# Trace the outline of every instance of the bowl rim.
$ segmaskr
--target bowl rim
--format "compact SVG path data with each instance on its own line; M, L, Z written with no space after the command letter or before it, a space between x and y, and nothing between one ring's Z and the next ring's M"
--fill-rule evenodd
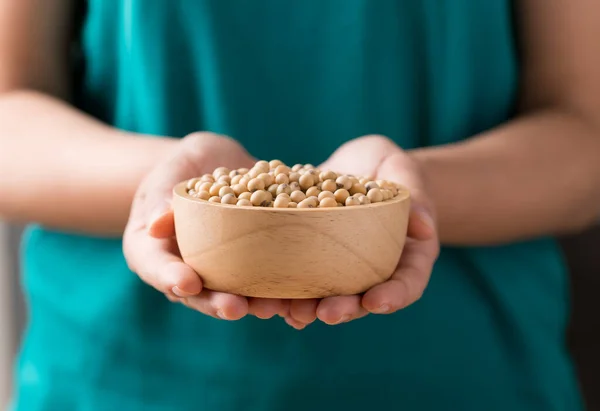
M265 212L299 213L314 212L345 212L370 209L387 206L411 199L410 191L404 186L402 186L402 193L389 200L376 203L351 207L325 207L321 208L317 207L311 208L285 208L245 206L239 206L231 204L227 204L215 203L189 196L186 191L187 179L175 185L173 189L173 194L178 197L184 200L214 207L234 209L242 211Z

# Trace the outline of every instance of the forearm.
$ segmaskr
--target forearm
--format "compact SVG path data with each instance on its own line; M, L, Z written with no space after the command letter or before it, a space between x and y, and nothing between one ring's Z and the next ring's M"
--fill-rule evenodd
M62 230L101 235L120 235L124 229L135 190L143 177L158 159L175 144L174 140L163 138L148 138L123 132L108 126L51 97L31 92L17 92L0 95L0 217L17 222L37 222L45 226Z
M537 113L517 119L503 126L459 144L415 150L411 153L423 167L426 183L437 209L441 242L450 245L470 245L493 244L522 240L538 236L571 232L591 224L600 212L600 131L597 126L576 115L557 110Z

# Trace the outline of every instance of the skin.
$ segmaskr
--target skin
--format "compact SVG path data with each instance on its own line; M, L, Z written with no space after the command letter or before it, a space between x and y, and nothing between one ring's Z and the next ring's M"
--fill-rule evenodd
M520 46L523 61L519 115L513 120L464 142L405 152L381 136L354 140L335 152L326 164L352 167L364 162L382 178L406 182L417 200L410 223L411 241L393 279L360 296L342 297L306 302L250 299L202 290L201 279L181 262L173 245L171 212L165 210L167 184L211 165L209 158L222 160L215 166L245 161L241 146L227 155L219 146L232 141L207 134L194 134L179 142L164 137L150 138L116 130L80 112L68 104L71 93L68 84L67 48L73 4L66 0L6 0L0 3L0 190L0 215L9 221L36 222L52 228L96 235L121 236L126 227L124 242L128 263L144 280L171 298L207 314L235 320L249 313L265 318L278 313L291 325L301 329L316 318L330 324L351 320L372 312L393 312L418 299L425 289L437 251L438 237L443 244L464 245L500 244L539 236L578 231L596 220L600 198L600 59L596 43L600 37L600 4L596 1L522 0L516 3ZM203 147L191 156L182 147ZM381 149L393 154L378 157Z
M319 300L290 300L290 311L284 316L287 323L298 330L318 319L330 325L340 324L363 317L370 313L377 314L389 314L401 309L417 301L425 290L435 261L439 253L439 243L431 200L427 196L419 166L409 155L387 138L380 136L368 136L350 141L338 149L320 168L336 170L343 174L368 175L379 179L402 182L411 188L411 199L412 211L409 219L408 238L402 257L396 270L389 280L372 288L362 295L331 297Z
M173 140L165 138L151 138L117 130L77 110L68 104L71 94L69 87L68 48L74 2L68 0L1 0L0 8L0 218L20 223L37 222L54 229L120 238L126 224L133 196L140 182L158 161L178 144Z

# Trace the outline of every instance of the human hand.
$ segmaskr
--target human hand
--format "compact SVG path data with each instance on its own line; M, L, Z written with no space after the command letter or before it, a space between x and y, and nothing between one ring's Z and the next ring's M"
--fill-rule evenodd
M401 184L409 189L411 194L411 209L408 228L408 237L398 267L389 280L373 287L362 295L328 297L320 300L292 300L285 321L294 328L301 329L318 319L330 325L339 324L363 317L370 313L379 314L389 314L406 307L419 299L427 286L433 266L439 253L439 244L432 205L426 193L422 176L418 166L407 153L387 138L378 136L367 136L350 141L342 146L323 164L318 167L322 170L330 170L341 173L387 180Z
M175 238L174 218L170 205L173 187L179 182L207 173L211 173L215 168L223 166L231 169L252 167L255 161L240 144L229 138L207 133L194 133L181 140L176 149L150 172L138 188L133 202L129 219L123 238L123 249L128 266L144 281L166 295L172 301L178 301L190 308L214 317L229 320L237 320L248 314L253 314L260 318L268 318L287 311L287 301L271 299L250 298L203 289L201 273L197 273L182 261Z

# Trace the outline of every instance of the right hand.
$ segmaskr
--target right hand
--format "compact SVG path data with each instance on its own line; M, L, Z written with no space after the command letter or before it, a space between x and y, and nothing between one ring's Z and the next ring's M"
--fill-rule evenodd
M232 169L252 167L255 161L240 144L229 138L208 133L194 133L184 138L169 155L150 172L142 182L135 195L128 223L124 232L123 243L124 254L129 268L144 281L166 295L172 301L178 301L191 308L214 317L229 320L238 320L248 314L252 314L260 318L270 318L277 314L284 315L288 312L290 303L282 300L251 298L203 289L201 273L197 273L182 261L175 238L175 233L173 212L170 205L173 187L181 181L212 172L216 167L224 166Z

